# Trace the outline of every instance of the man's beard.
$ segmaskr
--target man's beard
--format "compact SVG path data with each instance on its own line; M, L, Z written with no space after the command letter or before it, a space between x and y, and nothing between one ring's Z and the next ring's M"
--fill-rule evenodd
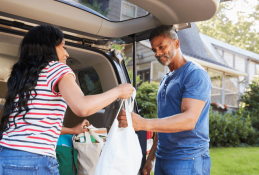
M176 54L176 52L172 50L169 55L166 54L159 56L156 57L159 63L163 65L164 66L168 66L169 64ZM163 61L159 58L163 58L164 56L166 59L166 61Z

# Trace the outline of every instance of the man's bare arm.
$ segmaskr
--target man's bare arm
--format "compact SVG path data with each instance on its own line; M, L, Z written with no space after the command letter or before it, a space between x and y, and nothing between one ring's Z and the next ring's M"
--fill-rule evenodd
M182 113L164 118L160 119L145 119L138 115L139 114L132 113L133 126L136 131L140 130L144 130L148 131L166 133L172 133L190 130L193 130L205 105L205 102L201 100L194 99L188 98L183 98L181 108ZM119 127L125 127L127 123L125 119L124 112L122 112L118 118L118 119L120 123Z

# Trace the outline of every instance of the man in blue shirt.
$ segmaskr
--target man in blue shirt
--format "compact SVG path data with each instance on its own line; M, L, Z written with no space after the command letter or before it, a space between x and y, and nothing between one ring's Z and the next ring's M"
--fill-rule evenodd
M154 143L143 170L144 175L149 174L152 169L155 161L155 175L194 175L198 174L205 175L210 174L211 162L209 155L209 115L210 99L211 83L209 75L199 64L185 59L180 49L180 43L177 35L171 26L160 26L153 30L150 36L151 45L157 59L163 66L168 66L170 70L161 81L157 95L158 111L158 119L145 119L134 113L132 113L133 126L135 130L144 130L157 132L154 139ZM125 111L124 110L118 117L120 127L127 127Z

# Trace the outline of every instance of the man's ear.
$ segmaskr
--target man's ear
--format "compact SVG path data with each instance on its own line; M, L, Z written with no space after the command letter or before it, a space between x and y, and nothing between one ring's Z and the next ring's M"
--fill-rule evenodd
M174 45L177 50L180 46L180 42L179 39L175 39L174 41Z

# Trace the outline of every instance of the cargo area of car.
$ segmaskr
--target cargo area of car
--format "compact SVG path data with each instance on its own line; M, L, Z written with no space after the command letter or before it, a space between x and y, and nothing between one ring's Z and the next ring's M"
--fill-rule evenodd
M70 56L67 61L68 67L69 65L76 75L76 81L82 90L85 95L92 95L100 93L105 92L115 87L119 84L117 75L122 73L116 73L112 64L113 60L109 60L105 52L89 50L85 48L80 48L69 45L67 45L67 50ZM7 90L7 86L6 83L10 73L12 67L14 63L18 61L19 47L21 41L23 37L18 35L2 32L0 32L0 91L1 107L3 106L5 94ZM68 127L72 127L76 125L86 118L92 124L96 127L100 128L105 126L109 131L109 126L111 125L118 110L117 108L119 101L116 101L105 108L90 116L86 117L79 117L74 114L68 105L64 120L64 126Z

